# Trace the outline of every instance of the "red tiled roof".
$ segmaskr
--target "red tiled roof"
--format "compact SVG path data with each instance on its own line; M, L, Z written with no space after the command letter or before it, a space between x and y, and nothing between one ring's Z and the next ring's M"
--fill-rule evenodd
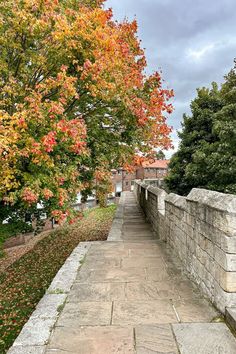
M156 160L153 162L145 162L141 165L145 168L160 168L167 169L170 161L168 160Z

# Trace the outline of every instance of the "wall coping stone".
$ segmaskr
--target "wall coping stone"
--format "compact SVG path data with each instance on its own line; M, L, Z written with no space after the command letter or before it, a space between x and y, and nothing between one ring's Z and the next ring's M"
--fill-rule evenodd
M226 194L214 191L198 188L193 188L189 194L188 195L186 199L191 202L196 202L207 206L220 211L225 212L236 214L236 196L231 194Z
M176 194L172 193L171 193L167 195L165 199L165 202L167 202L180 208L181 209L186 210L187 208L186 197L180 196Z
M166 196L167 194L164 190L159 188L160 187L149 186L148 185L146 189L153 194L157 196L162 196L160 195Z
M158 187L154 187L149 185L144 182L135 182L140 186L157 196L161 195L165 196L165 201L186 210L187 202L195 202L209 207L213 209L221 211L225 213L230 213L236 214L236 196L231 194L226 194L214 191L198 188L193 188L187 197L181 196L174 193L167 194L164 190Z

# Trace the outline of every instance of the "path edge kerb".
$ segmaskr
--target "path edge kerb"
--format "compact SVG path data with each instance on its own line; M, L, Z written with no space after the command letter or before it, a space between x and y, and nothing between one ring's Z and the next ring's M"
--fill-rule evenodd
M113 219L112 225L107 239L108 242L115 241L123 241L122 238L122 229L123 223L124 209L125 195L126 194L122 193L118 203L117 209L115 215Z
M81 242L72 252L54 278L51 284L45 294L37 305L35 310L32 314L29 319L23 327L20 333L14 342L12 346L7 352L7 354L42 354L44 353L52 331L61 311L64 306L67 297L76 277L78 271L82 265L85 257L89 249L94 242Z

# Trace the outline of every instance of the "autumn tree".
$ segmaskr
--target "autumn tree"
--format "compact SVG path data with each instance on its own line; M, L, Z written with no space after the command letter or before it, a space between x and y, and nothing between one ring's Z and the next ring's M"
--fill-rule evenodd
M173 95L172 90L163 89L160 75L155 73L149 77L145 76L144 71L146 64L145 56L137 36L137 25L135 21L118 23L112 20L112 10L103 10L102 1L84 0L77 1L41 0L7 0L0 3L0 47L1 51L0 64L0 152L1 156L0 185L0 199L2 205L9 205L16 210L29 210L33 212L39 202L43 204L46 211L59 220L75 217L71 213L71 204L79 190L88 189L94 179L96 173L101 169L100 162L104 161L107 171L113 166L127 162L133 163L133 157L137 151L141 151L144 156L150 154L155 147L167 148L170 144L169 134L170 130L166 123L165 113L171 113L172 107L168 101Z

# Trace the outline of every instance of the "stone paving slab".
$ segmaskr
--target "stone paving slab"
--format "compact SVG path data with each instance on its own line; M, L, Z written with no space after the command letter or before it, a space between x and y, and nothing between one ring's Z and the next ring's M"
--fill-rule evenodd
M126 294L126 299L129 300L136 301L140 301L144 300L145 301L163 299L167 299L171 300L174 299L179 300L180 296L178 290L174 287L172 283L164 282L153 282L147 281L145 282L141 282L127 283L126 286L125 290Z
M126 283L91 283L90 284L86 283L75 283L72 288L70 293L67 299L68 302L76 302L89 301L93 302L98 301L111 302L117 300L126 300L126 294L125 290L126 286Z
M139 324L168 323L173 323L178 322L175 312L171 303L169 300L159 300L152 301L127 301L123 302L115 301L113 307L112 324L119 325L135 325Z
M142 269L134 267L132 268L121 269L113 268L115 269L93 270L87 270L83 272L81 271L76 279L76 282L88 282L86 283L95 282L133 282L143 280L147 279L146 278L145 268Z
M90 248L90 255L94 249L95 251L100 250L106 251L111 250L113 251L116 250L121 250L125 249L125 247L124 243L120 243L111 241L112 242L105 242L93 243L93 244Z
M155 237L151 231L147 231L145 232L141 230L139 231L132 231L126 232L123 236L123 241L125 241L131 239L137 241L143 240L147 241L148 240L153 240L157 239Z
M93 353L100 354L135 354L134 345L134 333L133 328L129 327L115 326L91 327L87 326L87 327L68 328L62 327L57 327L54 332L50 340L46 354L58 353L57 354L68 352L75 354L89 354Z
M121 258L119 257L112 257L110 256L101 258L94 256L90 256L87 261L83 268L83 270L88 269L89 270L95 269L93 270L99 269L116 268L120 268L121 266Z
M144 235L148 235L147 236L152 234L152 231L151 226L146 226L144 227L139 225L135 226L133 225L135 224L132 224L128 226L123 226L123 231L125 234L126 232L128 236L129 234L133 235L136 235L140 234L144 236Z
M151 244L150 245L145 243L145 245L141 244L141 246L137 241L137 244L132 246L132 245L128 248L129 250L129 256L139 257L141 260L141 257L161 257L163 260L161 249L159 244L158 247L155 247L155 245Z
M131 256L129 257L122 257L121 262L121 269L132 268L142 268L153 267L164 268L165 266L164 262L160 257L156 256L150 257Z
M188 280L183 278L183 276L181 280L176 280L176 277L172 276L175 278L170 280L174 286L178 289L178 293L179 293L181 298L184 299L201 299L202 297L202 296L197 288ZM212 309L212 306L211 307Z
M171 277L169 273L167 268L165 267L160 269L159 267L148 267L146 268L146 272L147 280L150 281L167 281L171 279Z
M129 251L128 249L124 249L110 250L105 251L101 249L93 249L95 250L91 250L90 254L89 252L89 257L97 257L95 258L100 259L105 256L106 257L110 257L114 258L119 257L124 257L129 255Z
M179 354L178 350L171 326L168 324L156 324L154 325L140 325L135 327L135 331L136 345L137 354L148 354L155 353L159 354L163 353L170 354Z
M147 239L151 240L155 240L156 238L151 230L149 231L148 229L147 231L143 230L140 229L140 230L137 229L136 231L130 230L131 231L126 231L123 235L123 240L127 239L128 238L134 238L147 240Z
M173 299L173 304L176 311L181 322L211 322L211 320L218 316L218 312L213 308L207 300L201 298L195 299L182 299L178 300Z
M127 236L123 237L122 241L127 242L133 242L137 243L138 242L142 242L151 240L155 240L155 238L150 236L151 237L138 236L132 235L134 236Z
M181 354L232 354L236 353L236 341L235 339L226 325L222 323L205 323L201 324L197 323L189 324L181 324L173 325L173 329L179 348Z
M129 249L129 250L134 252L134 250L137 250L137 254L136 251L134 255L140 255L138 250L140 249L143 249L144 247L143 243L145 243L145 251L146 250L153 251L151 250L155 251L155 256L159 253L160 245L159 247L159 243L156 239L154 240L150 240L144 241L140 240L139 242L127 242L123 243L124 246ZM151 252L147 254L150 256L151 254ZM131 253L130 251L129 254Z
M80 326L105 326L110 325L111 320L112 308L112 302L78 302L74 303L68 302L65 307L57 323L57 326L61 326L73 328Z

